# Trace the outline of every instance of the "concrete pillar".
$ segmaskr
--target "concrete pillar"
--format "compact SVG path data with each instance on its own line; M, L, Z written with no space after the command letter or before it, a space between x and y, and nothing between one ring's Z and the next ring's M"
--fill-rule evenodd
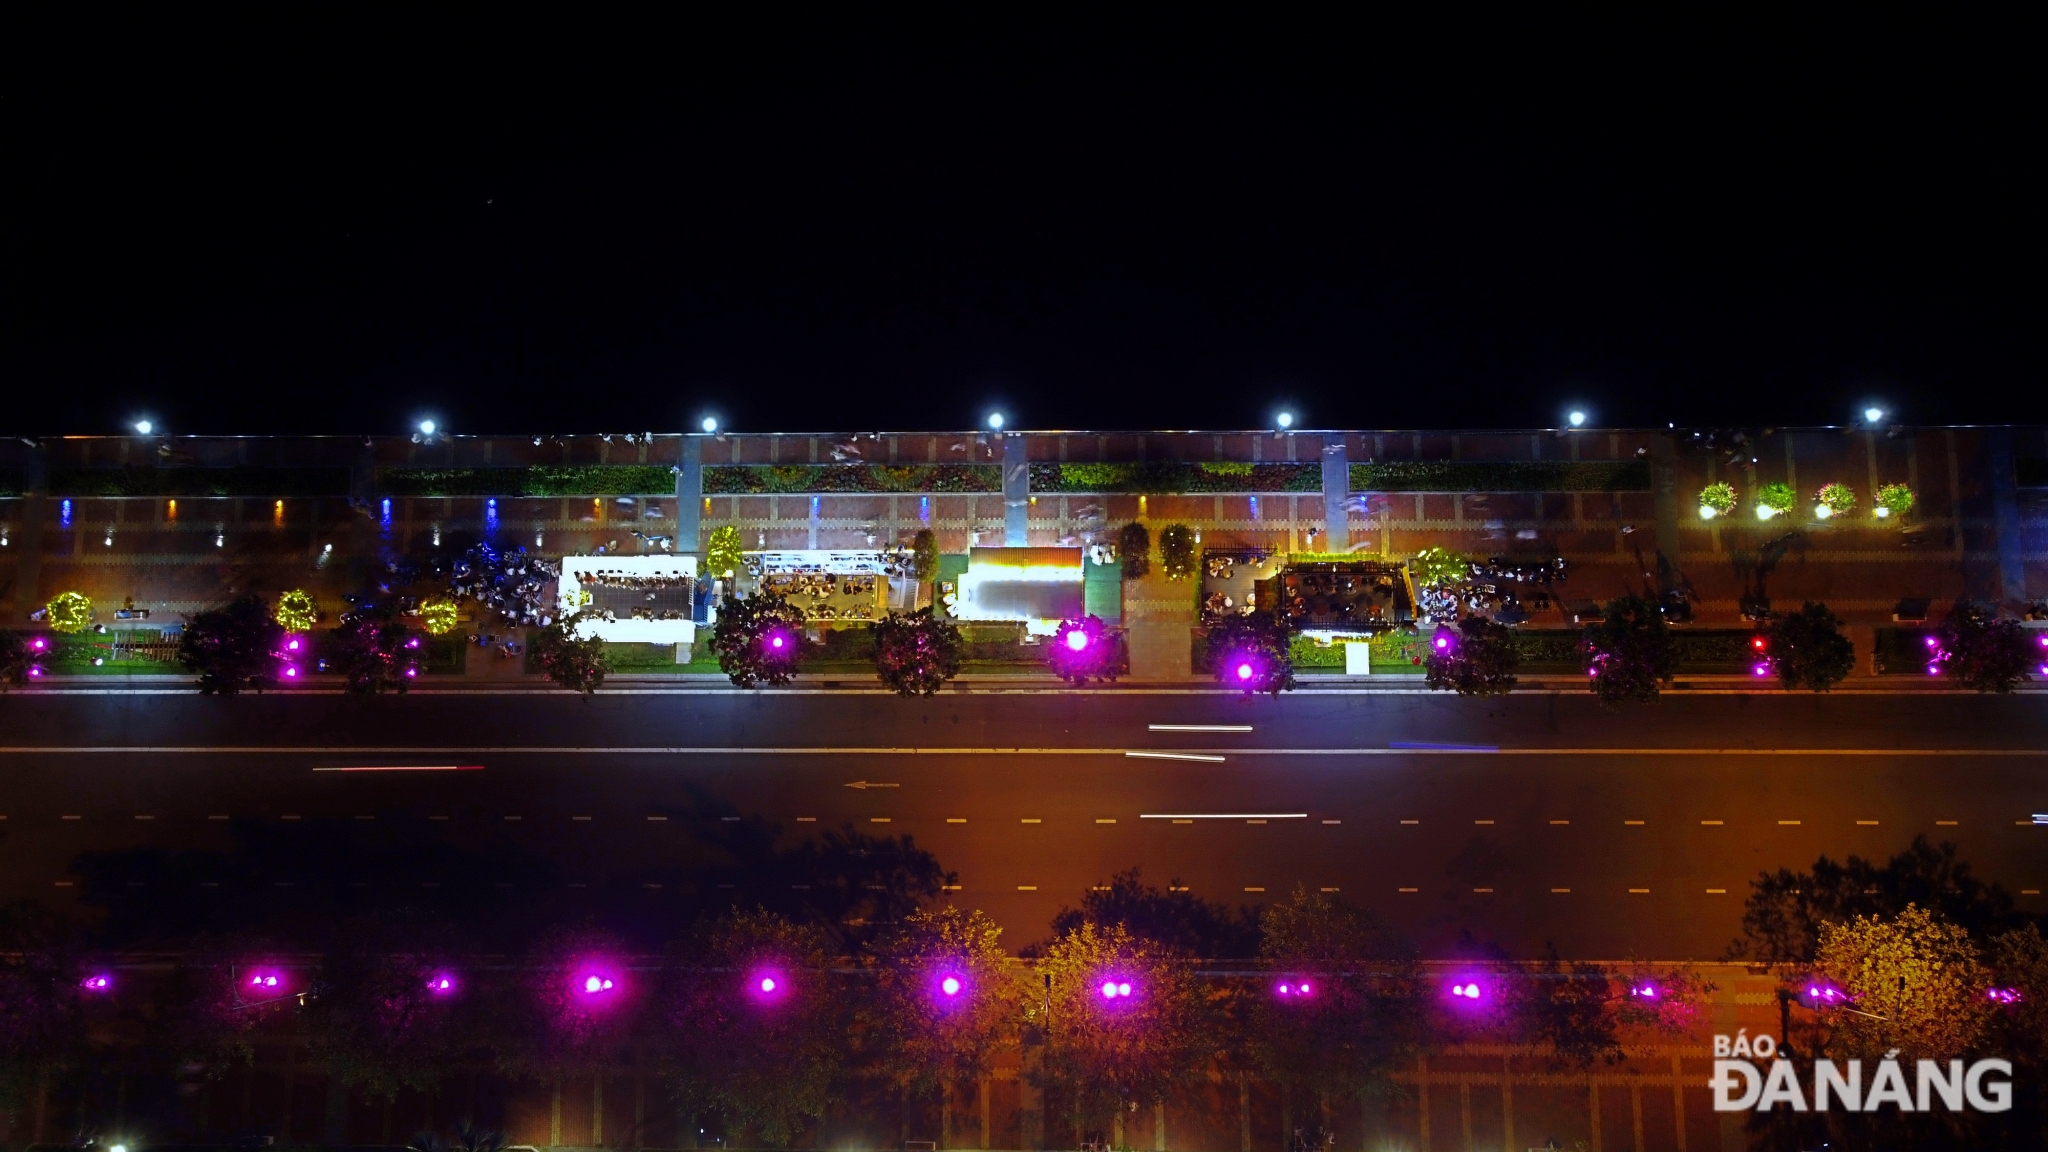
M693 553L702 548L701 529L703 486L703 471L702 454L704 437L697 435L684 435L681 444L681 461L675 474L676 524L676 548L678 552Z
M1653 438L1651 443L1650 466L1656 527L1656 545L1659 558L1660 586L1680 569L1679 522L1675 443L1670 435L1661 435Z
M1348 515L1346 509L1349 496L1349 469L1344 438L1334 434L1322 449L1322 464L1324 503L1324 539L1319 551L1338 553L1348 551Z
M2012 430L2006 426L1996 426L1987 431L1990 460L1991 486L1999 577L1999 598L2003 608L2023 608L2027 599L2017 488L2016 466Z
M1027 438L1020 434L1006 433L1001 436L1003 448L1002 483L1005 513L1005 546L1020 547L1028 545L1029 501L1030 494Z

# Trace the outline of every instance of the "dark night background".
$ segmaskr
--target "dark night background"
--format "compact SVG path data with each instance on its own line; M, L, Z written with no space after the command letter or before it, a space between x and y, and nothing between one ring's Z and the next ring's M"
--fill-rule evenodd
M1841 422L1873 396L1911 422L2032 420L2041 373L2038 30L1989 18L1914 25L1867 13L1738 19L1703 13L1651 23L1279 19L1251 24L1166 8L1119 24L1093 9L1019 11L1011 24L782 11L755 25L523 21L481 7L448 17L114 16L109 11L6 34L0 376L6 432L107 432L145 410L174 432L397 431L431 410L454 432L676 431L713 409L737 430L957 429L1000 402L1016 427L1248 427L1289 403L1310 427L1548 425L1573 400L1607 424Z

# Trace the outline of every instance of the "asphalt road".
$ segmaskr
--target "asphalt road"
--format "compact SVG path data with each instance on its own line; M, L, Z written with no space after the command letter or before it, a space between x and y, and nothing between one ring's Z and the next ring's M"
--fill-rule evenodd
M974 692L916 701L850 691L756 694L709 690L602 694L589 703L561 695L424 694L371 701L311 695L209 700L186 693L16 694L0 702L0 898L78 899L80 854L222 846L236 820L258 824L283 843L342 825L429 839L489 837L555 863L569 900L630 888L653 900L691 883L704 838L733 823L793 841L833 827L912 836L958 876L953 899L996 916L1013 948L1042 936L1051 914L1125 867L1227 903L1278 900L1297 885L1336 890L1405 926L1430 953L1445 953L1464 931L1526 955L1550 942L1574 957L1715 958L1736 933L1747 882L1762 869L1809 866L1818 854L1888 856L1920 834L1955 842L1979 874L2019 892L2021 908L2048 913L2048 824L2048 710L2039 699L1939 695L1678 695L1646 708L1605 711L1581 694L1530 694L1484 703L1419 694L1329 694L1253 700L1193 692ZM142 889L194 881L140 866L126 882ZM1249 726L1249 731L1156 731L1158 724Z

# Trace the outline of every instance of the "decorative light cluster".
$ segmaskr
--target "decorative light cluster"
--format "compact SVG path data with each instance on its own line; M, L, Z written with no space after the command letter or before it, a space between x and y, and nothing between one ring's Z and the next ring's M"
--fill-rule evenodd
M1987 990L1987 998L1992 1002L2004 1005L2010 1005L2022 1001L2023 996L2017 989L2009 988L1992 988Z
M1647 982L1641 985L1632 985L1629 989L1629 995L1633 998L1652 1000L1659 998L1659 991L1654 984Z
M1314 996L1313 985L1308 980L1293 984L1284 981L1276 986L1276 994L1282 997L1298 996L1303 998Z
M1841 1003L1849 1001L1850 997L1840 989L1828 984L1815 983L1808 986L1806 994L1816 1005Z
M273 973L256 973L251 976L249 983L250 987L271 988L277 986L279 982L278 976Z

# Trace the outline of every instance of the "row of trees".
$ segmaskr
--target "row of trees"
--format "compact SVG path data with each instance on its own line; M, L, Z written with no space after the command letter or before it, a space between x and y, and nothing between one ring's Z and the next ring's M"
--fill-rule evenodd
M1021 963L1001 946L1002 929L979 911L923 908L876 932L852 955L824 925L757 908L734 910L700 924L653 963L605 932L577 927L546 933L518 958L468 956L427 932L354 934L311 956L273 940L205 941L181 954L172 973L149 980L122 968L105 969L49 914L18 906L0 917L0 1108L44 1077L91 1065L168 1076L180 1068L213 1077L249 1060L257 1036L292 1032L341 1081L387 1099L404 1088L432 1091L452 1069L491 1064L507 1075L539 1081L590 1068L650 1061L690 1113L710 1113L772 1145L786 1144L859 1082L922 1098L988 1074L998 1048L1019 1042L1040 1050L1045 1079L1087 1123L1100 1128L1133 1103L1148 1104L1212 1070L1269 1078L1324 1099L1381 1091L1427 1047L1481 1038L1548 1045L1567 1066L1618 1059L1629 1030L1684 1031L1708 989L1686 972L1545 962L1531 969L1477 956L1456 978L1485 989L1474 1002L1453 997L1419 966L1413 948L1378 918L1331 896L1303 891L1259 914L1231 913L1140 884L1134 873L1065 915L1062 929ZM1247 961L1222 965L1198 957L1203 921L1231 922L1254 943ZM80 985L111 970L105 988ZM1655 986L1655 1001L1630 992Z

